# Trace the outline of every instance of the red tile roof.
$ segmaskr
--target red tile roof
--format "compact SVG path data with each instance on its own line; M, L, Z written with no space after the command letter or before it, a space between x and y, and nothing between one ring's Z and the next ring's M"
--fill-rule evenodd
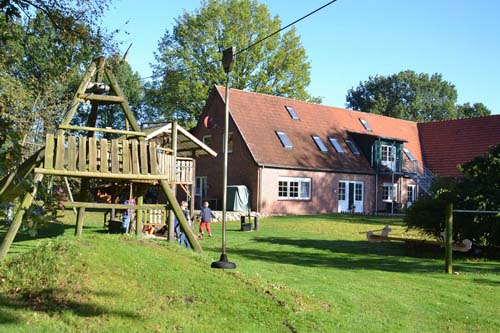
M484 155L491 145L500 144L500 114L490 116L423 123L419 123L418 126L423 150L427 167L433 172L443 176L459 176L463 175L457 169L457 165L470 161L477 156Z
M405 142L404 146L408 148L417 160L422 161L417 125L413 122L379 115L338 108L286 98L230 89L230 111L232 118L245 139L256 163L264 165L271 165L304 168L308 168L350 172L373 173L370 163L363 155L354 155L345 144L344 139L349 137L349 132L354 132L398 139ZM280 131L285 132L293 145L293 149L284 149L275 132ZM311 135L318 135L328 147L328 153L321 153L312 139ZM344 154L337 153L327 139L331 136L337 138L344 150ZM284 107L292 105L301 120L293 120ZM221 99L224 100L224 87L216 85L216 90ZM365 119L372 129L371 133L365 129L359 118Z

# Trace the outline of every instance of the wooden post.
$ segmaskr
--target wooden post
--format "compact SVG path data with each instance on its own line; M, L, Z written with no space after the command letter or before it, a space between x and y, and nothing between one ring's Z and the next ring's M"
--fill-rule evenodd
M67 177L63 177L66 187L68 194L68 196L71 202L74 202L74 199L72 194L70 185ZM73 211L76 216L77 214L77 210L74 206Z
M34 186L31 192L27 193L26 194L17 211L15 215L11 225L0 247L0 262L4 259L9 250L22 222L23 217L26 211L30 206L35 196L37 191L37 187L38 183L42 180L43 176L42 174L36 174L34 178Z
M453 204L449 203L445 209L445 269L446 273L451 274L453 273L452 262L452 238L453 216Z
M143 217L143 210L141 209L137 209L136 214L136 235L138 238L141 234ZM142 194L137 197L137 205L139 206L143 205L144 200L144 196Z
M193 156L193 162L192 160L193 165L192 182L191 188L190 203L190 215L193 219L192 223L192 227L193 231L195 228L194 213L195 203L196 183L196 163L195 156Z
M171 165L170 167L171 171L172 179L170 179L171 189L173 193L173 199L177 204L176 197L176 185L175 185L177 178L177 122L173 122L172 125L172 147L171 147L173 151L172 156L173 156ZM171 210L169 214L168 227L168 239L170 243L175 241L174 233L175 221L175 213ZM173 202L170 202L170 206L173 207Z
M77 221L75 231L75 236L77 237L81 237L83 229L83 225L85 213L85 209L86 208L82 207L78 209Z
M170 203L170 207L172 214L176 216L186 235L192 247L195 251L200 253L203 252L201 246L198 241L195 235L189 226L185 217L179 205L176 200L175 196L166 180L160 180L160 184L163 191L166 196L169 203Z

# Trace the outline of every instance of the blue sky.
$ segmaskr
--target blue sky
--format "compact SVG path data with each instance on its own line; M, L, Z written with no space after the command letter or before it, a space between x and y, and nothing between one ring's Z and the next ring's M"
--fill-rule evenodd
M482 102L495 114L500 114L500 1L492 0L434 0L340 0L295 25L311 64L311 83L308 90L312 95L323 97L323 104L344 107L346 92L374 75L389 75L407 69L427 73L441 73L444 79L454 84L458 92L458 102ZM122 51L133 43L129 56L129 64L144 77L151 75L150 63L154 62L154 54L157 50L158 42L167 29L171 31L176 19L185 11L191 12L200 6L201 0L115 0L103 21L108 30L120 28L123 32L117 36L123 42ZM330 1L328 0L259 0L267 5L273 15L278 15L284 26Z

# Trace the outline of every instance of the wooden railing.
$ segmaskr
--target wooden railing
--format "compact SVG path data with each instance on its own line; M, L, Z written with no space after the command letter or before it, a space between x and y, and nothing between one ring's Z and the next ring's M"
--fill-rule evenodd
M110 140L104 139L47 134L45 142L45 156L43 167L34 169L36 173L75 177L87 177L117 179L146 180L157 180L164 179L170 181L175 179L175 183L193 183L194 161L189 158L177 158L176 164L170 150L159 147L152 141L142 141L134 139L114 139Z
M192 159L178 158L175 164L173 157L169 151L158 147L155 142L135 139L112 139L112 140L60 135L46 134L45 155L43 167L34 169L36 173L75 177L83 177L140 180L165 180L192 183L193 179L194 163Z

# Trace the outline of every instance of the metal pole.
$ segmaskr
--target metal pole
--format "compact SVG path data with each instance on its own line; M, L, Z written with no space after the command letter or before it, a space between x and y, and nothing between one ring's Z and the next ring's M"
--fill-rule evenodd
M226 211L227 189L227 179L228 157L228 144L229 110L229 96L230 74L235 52L234 47L223 50L223 57L222 61L227 80L225 90L225 97L224 134L223 147L224 151L223 160L223 193L222 200L223 210L222 233L222 252L219 261L211 264L211 268L233 269L236 268L236 264L228 261L226 253L226 230L227 216Z
M227 73L227 76L225 92L225 104L224 127L224 137L223 148L224 152L223 159L223 179L222 208L223 215L222 228L222 254L225 255L226 253L226 233L227 213L226 209L227 197L227 180L228 158L228 147L229 107L229 91L230 77L230 73Z

